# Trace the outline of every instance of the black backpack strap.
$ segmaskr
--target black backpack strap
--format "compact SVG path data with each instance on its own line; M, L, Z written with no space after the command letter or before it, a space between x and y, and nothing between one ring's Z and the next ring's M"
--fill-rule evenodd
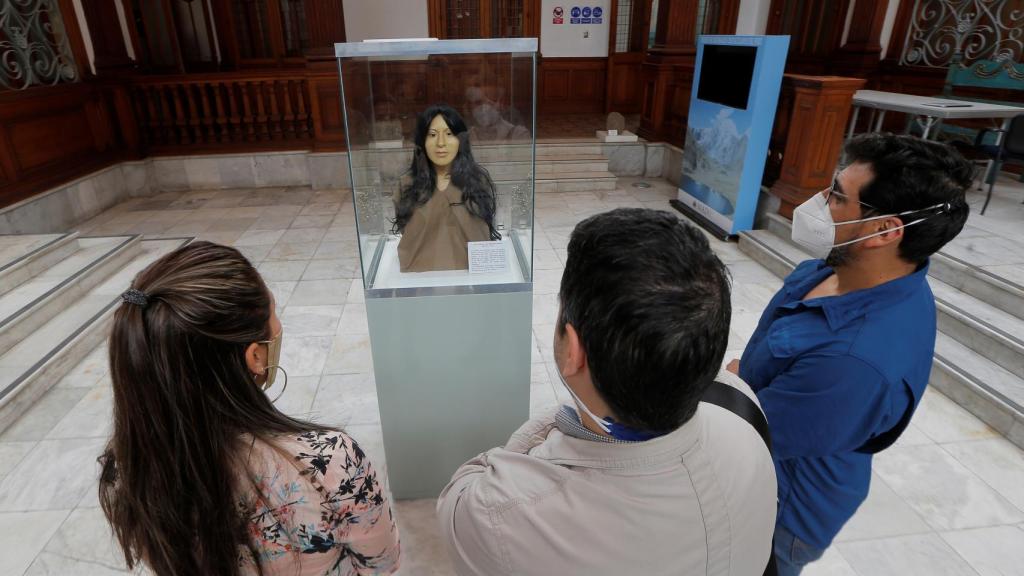
M713 381L700 400L721 407L735 414L744 420L756 430L770 451L771 447L770 433L767 421L763 413L754 401L738 389L718 381Z

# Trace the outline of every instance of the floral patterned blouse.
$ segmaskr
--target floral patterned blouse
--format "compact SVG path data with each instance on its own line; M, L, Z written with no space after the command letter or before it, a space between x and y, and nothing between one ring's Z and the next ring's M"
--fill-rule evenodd
M248 468L241 478L239 507L247 518L251 540L265 575L356 575L391 574L398 568L400 547L398 534L384 482L356 441L342 432L310 432L289 436L280 436L273 445L249 438ZM244 572L257 574L252 552L242 548L239 561Z

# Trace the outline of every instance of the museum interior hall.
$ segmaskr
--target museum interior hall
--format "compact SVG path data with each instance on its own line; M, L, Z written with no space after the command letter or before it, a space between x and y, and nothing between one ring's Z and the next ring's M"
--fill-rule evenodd
M592 430L564 370L566 265L577 224L621 207L656 210L700 231L729 273L731 316L722 364L751 355L791 272L823 254L800 240L805 210L819 199L825 213L850 172L845 146L882 134L900 135L914 146L948 145L967 160L966 222L920 269L935 308L933 321L889 333L881 349L934 335L934 351L895 443L864 459L871 488L805 576L1024 575L1024 0L408 0L0 0L0 576L161 574L143 559L129 567L101 486L127 482L124 448L139 425L173 436L151 412L130 422L127 405L146 397L150 381L125 381L132 368L172 361L155 352L132 364L126 357L157 345L115 346L124 323L160 299L139 289L155 262L205 241L237 249L270 290L273 331L233 363L264 362L260 401L283 422L312 422L353 437L374 469L401 539L400 575L479 574L446 543L443 490L463 463L506 442L523 423L574 414L576 426ZM224 383L218 377L194 388L163 393L187 406ZM364 567L339 563L316 574L391 573ZM691 573L639 561L634 575ZM197 368L210 352L188 349L186 363ZM131 456L174 461L189 450ZM844 231L829 221L826 248ZM103 465L118 454L119 479ZM310 544L295 534L288 553ZM200 433L182 419L177 434ZM892 214L864 205L867 216Z

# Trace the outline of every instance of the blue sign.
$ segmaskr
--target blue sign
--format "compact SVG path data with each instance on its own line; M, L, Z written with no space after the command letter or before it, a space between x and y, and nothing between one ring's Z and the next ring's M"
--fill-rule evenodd
M581 10L578 6L574 6L571 10L571 17L574 18L579 18L581 15Z
M789 36L702 36L698 37L697 54L682 164L682 172L675 207L688 215L720 237L731 236L752 228L760 191L760 187L789 45ZM719 46L727 46L729 50L746 57L750 63L745 72L749 80L748 91L741 99L733 100L712 90L711 83L700 90L706 65L708 79L712 78L716 66L720 66Z
M579 24L581 19L579 18L570 18L570 24Z
M599 6L595 6L593 9L593 13L592 13L594 18L599 18L602 16L603 12L602 8Z
M602 22L602 18L593 18L592 20L593 24L601 24Z
M580 23L583 24L590 24L592 23L592 19L590 18L582 18Z
M585 18L590 18L591 16L592 10L589 6L582 8L582 16Z

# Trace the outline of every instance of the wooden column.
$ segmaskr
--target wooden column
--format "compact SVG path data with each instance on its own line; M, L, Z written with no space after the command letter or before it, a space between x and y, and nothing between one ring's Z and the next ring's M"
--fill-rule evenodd
M79 79L82 80L93 77L84 41L84 37L76 14L73 0L58 0L57 3L66 34L79 75Z
M346 42L345 25L342 0L318 0L317 2L305 2L306 19L309 35L310 46L305 53L308 59L334 59L334 43Z
M132 68L134 63L128 54L124 36L115 4L115 0L92 0L81 3L88 27L93 48L95 68L98 76L104 76L121 73Z
M837 50L831 69L836 74L861 78L868 78L874 76L879 68L882 49L880 39L889 2L894 0L856 0L853 10L846 44Z
M341 114L341 98L334 44L346 41L343 0L319 0L305 3L310 46L306 51L306 83L314 134L314 150L319 151L341 150L345 148L344 127Z
M829 76L808 76L787 74L785 81L793 86L792 108L790 112L788 136L784 151L780 177L771 188L771 193L781 199L779 214L791 219L794 208L830 185L842 148L854 93L865 85L864 79Z
M642 66L643 90L641 119L639 135L650 141L668 141L681 145L685 137L685 128L689 105L689 94L692 84L696 48L698 0L661 0L658 8L654 46L646 52Z

